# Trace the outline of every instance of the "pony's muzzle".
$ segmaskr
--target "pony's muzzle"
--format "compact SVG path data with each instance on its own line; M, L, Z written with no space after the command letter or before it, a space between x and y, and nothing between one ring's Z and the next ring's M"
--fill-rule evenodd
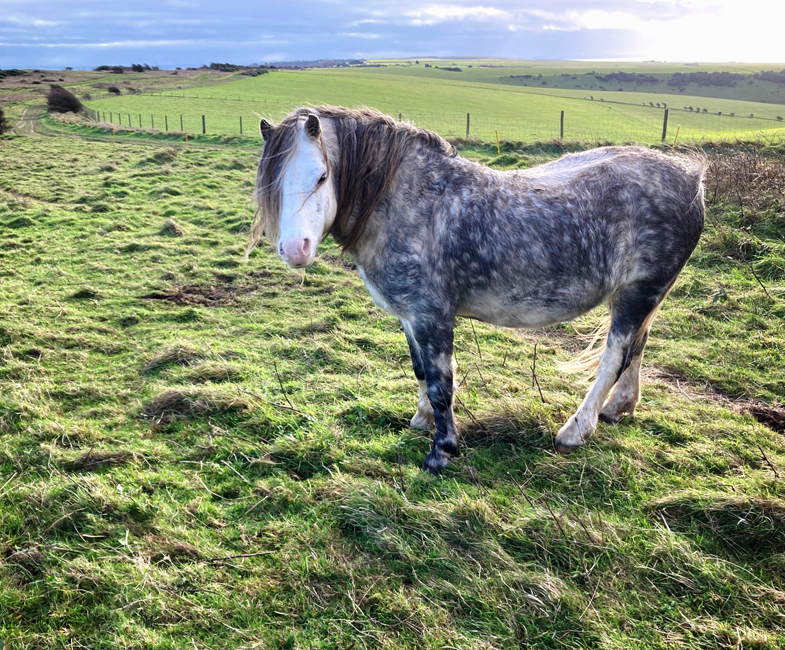
M281 240L278 247L279 253L282 258L290 267L297 268L308 266L313 263L315 248L313 241L309 238L291 238L293 239Z

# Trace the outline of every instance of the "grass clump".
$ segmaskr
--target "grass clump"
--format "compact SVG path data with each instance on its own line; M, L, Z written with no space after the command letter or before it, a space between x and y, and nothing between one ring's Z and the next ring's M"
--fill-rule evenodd
M99 292L92 288L88 286L80 289L70 295L70 300L94 300L100 297Z
M17 229L26 228L35 225L35 221L31 218L27 216L22 215L15 218L5 223L6 228Z
M173 218L167 218L160 231L160 235L168 236L181 237L187 234L187 230L182 226Z
M123 464L133 457L133 454L126 451L106 449L96 449L93 448L74 459L65 463L65 468L69 471L92 471L104 466L118 466Z
M143 373L151 373L170 366L185 366L193 364L205 358L206 354L188 343L178 343L164 349L147 361L143 368Z
M248 410L249 406L247 401L236 395L231 395L214 390L168 388L145 404L141 412L142 417L155 423L165 425L171 423L176 420L187 419L201 416Z

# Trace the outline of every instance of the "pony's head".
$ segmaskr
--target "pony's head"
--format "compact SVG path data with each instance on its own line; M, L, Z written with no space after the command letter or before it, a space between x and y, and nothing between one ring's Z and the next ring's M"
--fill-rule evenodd
M370 108L352 109L328 106L298 108L275 126L262 118L260 126L265 148L259 163L254 197L257 207L246 256L264 235L275 247L287 265L296 268L308 266L314 261L317 245L329 233L347 250L352 250L361 238L373 213L384 199L405 156L418 145L437 150L445 155L455 155L454 148L436 134L392 118Z
M295 111L276 127L262 118L259 128L266 145L259 163L255 195L257 210L249 251L263 235L275 244L280 255L290 267L297 268L308 266L313 262L318 244L328 233L335 219L337 207L335 187L331 179L331 166L325 143L325 132L316 112Z

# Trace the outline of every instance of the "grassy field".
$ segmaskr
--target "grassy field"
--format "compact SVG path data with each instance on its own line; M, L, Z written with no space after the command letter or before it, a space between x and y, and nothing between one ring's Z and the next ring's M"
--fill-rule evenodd
M470 135L484 141L495 141L497 131L501 139L532 142L560 137L560 112L565 111L564 134L565 140L659 142L662 134L663 110L648 103L666 102L671 107L670 132L672 139L678 126L681 141L729 139L780 141L785 135L785 122L776 121L785 111L781 105L733 100L696 97L634 92L609 92L532 88L415 75L419 70L408 68L389 68L397 73L385 73L386 68L318 69L303 71L282 71L198 89L155 95L126 95L87 102L88 107L101 112L102 119L135 127L180 130L180 115L185 131L202 132L201 115L206 115L206 133L239 133L241 117L245 131L255 131L259 114L277 120L293 108L305 104L369 105L450 137L466 136L466 113L471 113ZM682 110L688 106L712 111L706 114Z
M657 62L549 61L521 61L506 59L420 59L410 60L377 60L370 62L384 67L373 68L374 73L436 78L444 80L523 85L549 90L553 88L578 89L599 91L602 85L609 91L636 91L642 89L636 82L609 82L597 80L596 76L624 72L641 74L658 78L660 83L643 85L647 94L674 94L674 88L666 83L674 73L709 72L728 72L747 76L734 86L703 86L691 82L680 95L685 96L737 100L781 104L785 103L785 86L773 82L755 79L753 75L758 72L785 69L785 63L750 64L742 63L713 64L709 63L694 64ZM460 72L445 70L446 67L460 67ZM523 78L527 74L532 78Z
M429 436L406 428L416 404L416 387L399 323L374 307L351 264L329 242L303 279L264 248L243 263L257 150L220 145L146 144L129 133L115 144L68 137L14 137L0 142L0 645L6 650L72 648L112 649L501 648L782 648L785 644L785 441L783 435L785 276L785 155L779 150L712 149L707 232L655 325L647 353L643 401L634 419L601 428L589 446L569 458L553 454L552 436L583 396L586 380L558 373L555 364L584 346L572 325L525 333L462 322L455 333L460 386L461 456L440 479L420 471ZM479 144L463 153L498 168L523 168L558 155L557 149L504 144L502 156ZM601 315L596 313L576 325L586 331Z

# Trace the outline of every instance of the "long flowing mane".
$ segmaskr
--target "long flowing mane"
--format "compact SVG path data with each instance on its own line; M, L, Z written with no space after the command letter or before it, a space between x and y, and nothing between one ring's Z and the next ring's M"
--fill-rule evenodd
M337 199L337 215L330 232L345 251L351 249L362 235L370 217L390 188L401 163L408 152L418 144L438 151L448 156L456 156L455 148L436 133L394 119L378 111L368 108L352 109L330 106L298 108L273 129L267 138L259 163L254 198L256 206L248 252L265 236L272 241L278 239L282 191L283 172L294 151L298 120L311 114L331 120L337 142L337 151L328 151L322 138L321 145L325 161L333 176Z

